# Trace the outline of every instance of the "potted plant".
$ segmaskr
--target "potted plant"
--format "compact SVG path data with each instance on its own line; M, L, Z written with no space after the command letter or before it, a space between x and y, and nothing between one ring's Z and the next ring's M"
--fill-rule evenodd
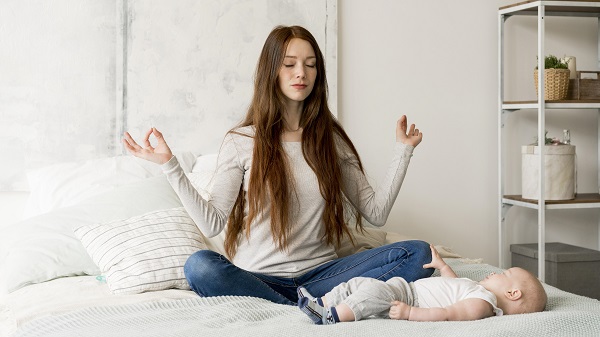
M570 74L568 67L569 59L560 59L553 55L547 55L544 60L545 69L544 70L544 82L545 100L563 100L567 98ZM534 78L536 89L536 95L538 92L538 70L536 65L534 72Z

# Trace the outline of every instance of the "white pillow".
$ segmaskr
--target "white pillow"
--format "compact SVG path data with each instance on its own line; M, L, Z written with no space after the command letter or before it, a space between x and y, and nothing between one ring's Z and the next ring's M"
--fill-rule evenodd
M209 154L203 155L197 157L192 168L191 172L208 172L213 173L216 169L218 154L216 153Z
M380 247L385 244L387 232L376 228L365 227L363 232L356 230L354 226L349 226L350 233L354 234L354 246L347 236L343 238L340 246L336 250L338 257L345 257L364 250Z
M113 189L117 187L152 177L161 176L162 172L159 165L129 155L90 160L82 162L61 163L28 172L27 176L31 193L24 212L24 218L28 218L60 208L76 205L82 201ZM189 172L196 157L190 152L182 152L175 154L185 172Z
M191 172L187 173L186 174L188 178L194 187L200 194L204 199L210 200L211 198L210 192L212 185L212 180L216 167L218 154L208 154L197 157L192 169Z
M202 236L197 227L184 208L180 207L174 209L155 211L142 215L103 224L82 226L74 230L94 262L99 266L111 291L115 294L130 294L174 288L190 290L183 271L183 267L188 257L195 252L202 249L206 249Z
M155 210L175 208L183 206L164 175L125 185L89 199L75 206L60 209L29 219L0 230L0 280L0 285L4 283L7 292L11 292L29 284L44 282L59 277L81 275L96 275L101 272L89 256L79 240L72 231L77 227L127 218Z

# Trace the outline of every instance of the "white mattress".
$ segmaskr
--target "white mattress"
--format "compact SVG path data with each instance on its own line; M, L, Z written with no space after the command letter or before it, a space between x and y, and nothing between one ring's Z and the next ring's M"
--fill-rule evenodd
M224 297L200 298L190 291L170 290L132 295L112 295L105 284L97 281L94 276L79 276L59 279L26 287L1 298L0 336L7 336L18 327L17 336L37 337L62 336L168 336L281 336L283 326L288 336L322 335L361 336L455 336L600 336L600 301L574 295L546 285L549 298L546 312L531 314L502 316L467 322L411 322L374 319L325 327L314 325L298 308L271 303L257 298L228 296ZM453 267L459 276L479 280L491 272L499 272L499 268L463 259L447 259L448 263Z
M80 276L61 278L38 284L27 286L9 294L0 295L0 336L7 336L18 328L32 319L52 315L58 315L69 311L92 306L117 305L152 301L156 302L198 297L193 291L172 289L156 292L149 292L132 295L115 295L111 293L106 283L98 281L95 276Z

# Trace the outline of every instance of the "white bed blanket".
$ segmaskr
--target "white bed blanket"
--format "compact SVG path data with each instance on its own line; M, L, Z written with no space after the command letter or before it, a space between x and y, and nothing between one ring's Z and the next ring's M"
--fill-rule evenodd
M571 294L550 286L545 286L549 296L548 306L543 313L494 317L476 321L462 322L412 322L381 319L370 319L358 322L337 324L333 326L315 326L297 307L274 304L261 299L246 297L228 297L194 298L91 307L43 317L25 324L13 337L30 336L174 336L302 336L310 335L327 336L462 336L600 336L600 301ZM480 280L492 271L501 270L485 264L470 264L458 259L448 259L459 276Z

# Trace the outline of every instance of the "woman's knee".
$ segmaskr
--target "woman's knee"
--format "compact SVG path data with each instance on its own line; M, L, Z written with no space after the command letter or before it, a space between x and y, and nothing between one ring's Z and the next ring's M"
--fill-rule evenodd
M187 260L184 266L184 274L192 290L198 293L199 289L195 286L199 284L208 279L214 280L218 269L215 264L218 260L220 256L218 253L208 250L200 250L191 255Z
M411 243L412 248L411 251L411 257L414 263L421 266L428 263L432 262L432 256L431 251L430 244L424 241L418 240L412 240ZM430 277L433 273L435 268L422 268L417 270L416 278L423 278Z
M412 253L412 257L418 260L423 262L423 264L431 262L432 258L430 244L424 241L418 240L413 240L410 242L412 247L411 251Z
M431 255L430 244L424 241L420 240L408 240L404 241L401 241L389 244L391 247L399 249L405 254L412 258L426 260L425 263L431 262Z
M408 240L391 244L401 250L404 257L408 263L404 266L412 269L412 276L416 279L428 277L432 275L435 269L427 268L422 268L423 265L431 262L432 258L430 244L421 240Z

